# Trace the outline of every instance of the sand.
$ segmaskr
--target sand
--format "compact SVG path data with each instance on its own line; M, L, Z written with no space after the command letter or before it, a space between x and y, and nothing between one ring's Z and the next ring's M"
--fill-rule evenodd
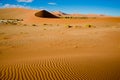
M105 18L78 20L80 19L49 19L37 18L34 16L27 18L20 24L15 25L9 24L0 24L0 80L54 80L119 80L120 78L120 68L119 70L120 64L120 18ZM92 27L87 27L88 24L92 25ZM69 28L68 25L73 26ZM28 25L23 25L26 24Z

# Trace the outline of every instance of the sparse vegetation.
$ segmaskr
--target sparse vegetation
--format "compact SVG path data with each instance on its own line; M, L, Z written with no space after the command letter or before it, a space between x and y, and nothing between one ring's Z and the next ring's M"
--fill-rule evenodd
M47 30L45 27L44 30Z
M17 22L12 22L11 24L13 25L17 25Z
M27 26L27 24L23 24L23 26Z
M91 28L95 28L95 26L90 24L89 24L87 25L86 26L86 27Z
M88 19L88 17L78 17L81 19Z
M76 25L75 28L81 28L81 26Z
M49 24L51 26L54 24Z
M22 19L1 19L0 22L0 24L7 24L16 25L22 21L24 20Z
M70 25L65 26L68 28L72 28L72 26Z
M2 35L6 33L2 32L1 31L0 35Z
M59 18L68 19L96 19L96 17L77 17L65 16L66 17L61 17Z
M4 37L5 38L2 38L6 40L11 38L7 37Z
M89 24L86 26L90 28L93 26Z
M74 48L78 48L77 44L76 46L75 44Z
M56 25L59 26L59 24Z
M28 34L28 32L20 32L20 34Z
M44 23L43 25L49 25L45 23Z
M32 24L32 26L38 26L36 24Z
M50 25L48 26L53 26L53 24L48 24L44 23L43 25L45 26Z

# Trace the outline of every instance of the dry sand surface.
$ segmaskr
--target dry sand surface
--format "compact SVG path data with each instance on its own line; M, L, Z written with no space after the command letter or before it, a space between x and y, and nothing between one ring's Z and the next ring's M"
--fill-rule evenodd
M0 24L0 80L120 80L120 18L110 18L88 19L83 20L79 19L44 19L33 16L32 16L28 18L27 18L20 24L15 25L9 24ZM88 24L93 26L89 27Z

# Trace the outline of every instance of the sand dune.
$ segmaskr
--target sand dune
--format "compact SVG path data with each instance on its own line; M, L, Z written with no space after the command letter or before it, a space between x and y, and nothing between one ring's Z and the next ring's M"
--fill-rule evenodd
M109 22L119 22L120 18L115 17L111 17L97 18L97 20L95 19L85 19L87 20L83 19L66 19L68 20L64 19L57 19L59 18L51 19L47 18L49 19L45 19L38 17L35 16L35 13L39 12L39 10L32 10L20 8L8 8L6 9L0 9L0 19L24 19L23 23L30 24L31 23L36 24L34 23L38 24L43 23L41 24L48 23L54 24L52 23L59 24L72 24L70 23L76 24L80 24L87 23L85 24L89 23L87 24L92 23L96 23L94 22L99 23L107 23L108 22L110 24Z
M36 13L35 12L35 16L45 18L58 18L58 17L49 12L45 10L42 10L40 11Z
M32 14L34 14L38 11L37 10L33 10L20 8L6 8L4 9L0 9L0 19L23 19L28 18L35 15ZM32 16L29 16L30 15Z
M12 18L19 19L19 18L24 20L19 24L13 25L15 24L0 24L0 80L120 80L120 68L119 70L120 64L120 18L114 17L105 18L87 19L73 19L45 18L37 17L36 18L35 13L40 11L29 10L25 9L19 9L16 8L12 9L0 9L0 18L3 19L8 19Z
M55 11L51 13L57 16L60 16L69 15L60 11Z

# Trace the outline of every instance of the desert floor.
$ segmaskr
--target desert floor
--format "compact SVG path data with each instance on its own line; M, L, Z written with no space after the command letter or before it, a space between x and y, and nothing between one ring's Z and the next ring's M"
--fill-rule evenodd
M39 24L35 23L37 25L32 25L32 21L30 24L23 25L21 24L15 25L7 24L9 25L4 24L0 24L0 80L120 80L120 20L111 19L101 20L97 22L96 23L97 19L92 21L83 21L78 24L80 22L75 23L70 20L63 20L59 21L55 20L47 20L49 24L43 24L46 23L44 18L41 24L40 22ZM94 26L90 28L87 26L85 26L89 24L95 25ZM27 19L26 23L30 22ZM68 25L69 25L73 26L69 28ZM60 24L63 23L64 21L64 24ZM53 21L54 23L51 22Z

